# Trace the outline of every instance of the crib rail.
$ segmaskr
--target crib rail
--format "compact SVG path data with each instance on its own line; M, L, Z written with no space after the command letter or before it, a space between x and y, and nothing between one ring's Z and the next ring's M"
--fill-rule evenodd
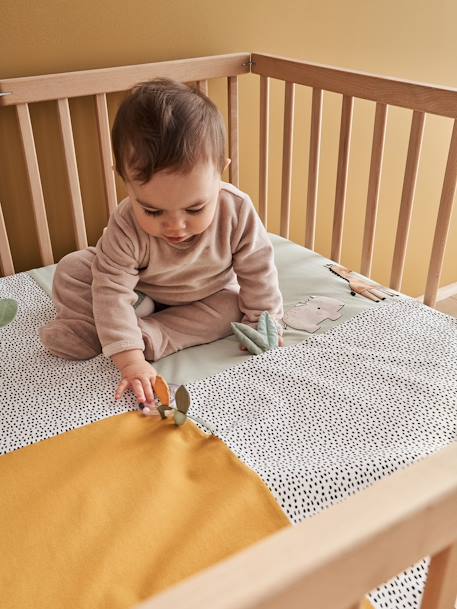
M266 168L268 161L268 125L269 81L272 77L285 82L284 101L283 155L280 234L288 239L290 226L292 147L295 84L312 87L313 93L312 103L305 246L314 250L321 122L322 92L329 91L343 95L331 251L330 257L340 263L345 210L349 152L354 98L376 101L376 106L361 263L361 273L370 277L372 263L380 181L388 107L395 106L411 109L413 114L391 273L390 287L398 291L401 287L424 124L426 112L455 119L447 161L426 284L424 302L431 306L435 305L443 263L457 180L457 89L445 88L339 69L271 55L252 53L252 72L261 76L261 85L259 203L259 212L265 223L268 193Z
M2 97L4 106L65 98L76 97L128 90L138 82L158 76L165 76L186 82L199 81L221 77L233 76L249 72L250 53L235 53L213 56L182 59L116 67L18 78L5 79L0 81L0 92L9 94Z
M417 463L386 478L346 500L295 526L285 529L151 599L139 605L136 609L170 609L178 607L189 609L208 607L215 609L353 609L364 606L363 596L428 555L432 557L421 608L426 609L453 609L457 594L457 443Z

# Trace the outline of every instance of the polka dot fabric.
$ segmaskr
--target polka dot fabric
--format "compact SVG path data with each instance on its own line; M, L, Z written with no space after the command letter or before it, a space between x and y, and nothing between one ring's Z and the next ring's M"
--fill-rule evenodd
M216 375L186 385L193 399L190 411L215 427L216 432L238 457L262 477L292 522L296 524L390 474L436 451L457 439L457 320L432 310L411 298L386 301L359 314L324 334L311 336L302 343L253 357ZM133 396L114 403L113 394L120 374L105 356L82 362L71 362L50 356L38 339L38 328L54 316L54 310L51 300L27 274L22 273L0 280L0 296L15 298L19 303L18 316L12 324L1 329L0 453L4 453L113 415L136 409ZM372 593L371 600L378 609L419 608L428 562L425 560Z
M72 362L55 357L48 353L39 340L38 328L54 317L55 312L52 302L43 290L24 272L0 280L0 297L17 299L18 305L17 317L12 323L0 329L0 455L5 453L110 416L136 409L134 398L129 396L115 403L113 396L120 375L110 360L103 356L86 361Z
M457 439L457 320L433 310L412 299L387 300L323 334L313 336L303 343L265 353L212 377L186 385L193 399L190 411L214 426L218 435L244 462L261 476L293 523L298 523L390 474L431 454ZM419 607L427 563L423 562L373 593L371 598L376 607L390 609Z

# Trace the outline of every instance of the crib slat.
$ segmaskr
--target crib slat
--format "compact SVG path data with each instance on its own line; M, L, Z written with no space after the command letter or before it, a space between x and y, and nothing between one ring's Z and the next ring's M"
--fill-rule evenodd
M117 203L117 198L114 173L113 168L113 160L111 146L110 132L108 112L106 94L96 94L97 120L99 139L101 148L104 182L108 205L108 210L110 214L116 209Z
M320 152L322 113L322 90L314 87L312 95L311 124L310 133L309 163L308 176L307 205L305 236L305 247L314 249L316 222L318 179Z
M376 224L378 204L379 188L383 157L387 114L387 104L377 103L376 108L373 137L367 201L364 231L364 236L362 248L361 271L362 274L369 277L371 274L374 240Z
M197 86L201 92L208 96L208 80L204 79L206 80L200 80L196 81Z
M32 127L28 104L22 103L16 106L22 142L31 192L33 209L42 264L47 265L54 263L52 248L44 201L39 169Z
M342 243L342 238L344 218L348 167L350 141L353 109L353 97L344 95L342 105L340 133L338 163L334 214L333 225L331 253L331 259L336 262L340 262Z
M228 78L228 119L229 127L228 131L229 145L229 155L231 159L231 162L229 166L229 181L238 188L239 186L239 110L238 87L238 76L232 76Z
M424 304L434 307L436 302L436 297L439 286L439 282L441 273L453 204L457 178L457 118L454 123L443 184L433 243L424 299Z
M267 226L268 216L267 208L268 194L268 167L269 145L269 123L270 101L270 78L261 75L260 80L260 119L259 132L260 136L259 165L259 215L265 227Z
M79 250L87 247L87 240L82 202L79 182L77 165L68 99L69 98L57 99L58 105L59 118L64 147L64 152L69 181L70 192L72 205L72 212L75 231L76 243Z
M418 167L422 143L425 116L424 112L414 111L411 126L409 143L407 157L397 229L393 259L390 283L390 287L396 290L400 290L402 281L412 210L417 177Z
M15 271L10 249L8 237L1 204L0 205L0 263L4 276L14 274Z
M421 609L454 609L457 595L457 542L433 556L429 568L426 586L424 592Z
M280 235L289 239L290 219L290 203L291 187L292 165L293 132L294 120L294 109L295 83L286 81L285 86L284 111L283 142L282 175L281 204Z

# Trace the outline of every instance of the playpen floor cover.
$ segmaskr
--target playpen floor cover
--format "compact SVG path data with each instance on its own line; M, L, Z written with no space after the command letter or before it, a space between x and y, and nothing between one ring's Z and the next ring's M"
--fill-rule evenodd
M85 362L68 362L48 355L38 340L37 329L55 314L49 295L28 274L22 273L0 280L0 296L16 298L20 306L16 320L1 330L1 384L0 402L2 495L0 501L1 542L0 577L2 607L109 607L129 607L146 596L286 525L295 525L395 471L422 459L457 439L457 320L407 298L392 298L359 311L318 335L301 334L300 342L256 356L239 356L240 363L186 384L192 400L189 411L213 426L219 439L208 436L191 422L178 429L171 422L143 417L130 395L115 404L113 396L119 373L104 355ZM427 566L426 559L370 594L373 607L391 609L419 607ZM315 284L312 293L330 295ZM183 382L182 378L167 377L170 382Z

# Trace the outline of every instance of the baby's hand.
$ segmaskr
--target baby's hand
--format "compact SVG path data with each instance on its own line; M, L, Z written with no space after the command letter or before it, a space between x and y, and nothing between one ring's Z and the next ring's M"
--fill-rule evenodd
M119 399L125 391L130 387L134 393L139 403L147 402L154 403L154 396L153 385L156 379L157 373L154 367L146 361L129 363L121 369L122 378L116 390L115 398Z

